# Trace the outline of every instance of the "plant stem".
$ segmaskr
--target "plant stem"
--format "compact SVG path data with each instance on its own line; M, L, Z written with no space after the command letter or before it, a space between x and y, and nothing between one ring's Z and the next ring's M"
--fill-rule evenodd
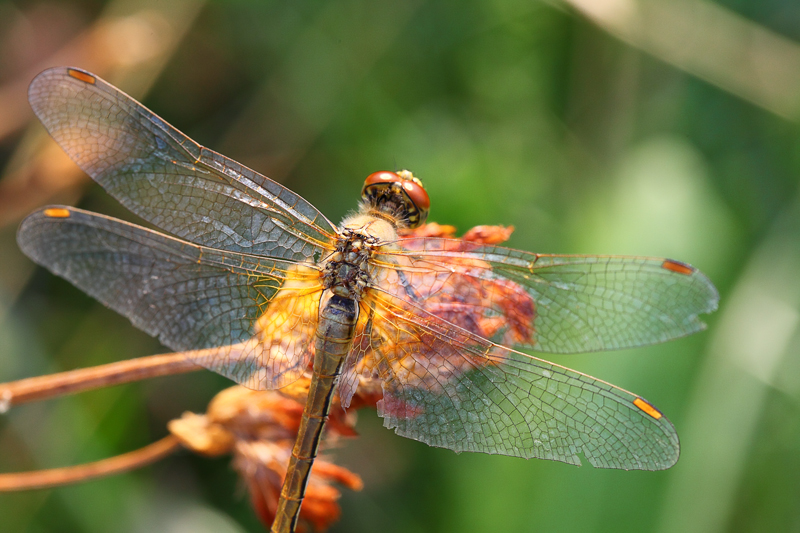
M35 377L6 383L0 383L0 413L5 412L12 406L28 402L43 400L64 395L161 376L191 372L202 368L181 353L155 355L44 376Z
M16 491L49 488L83 482L114 474L121 473L145 466L163 458L181 447L180 441L174 435L168 435L158 441L137 450L98 461L75 466L26 472L0 474L0 492Z

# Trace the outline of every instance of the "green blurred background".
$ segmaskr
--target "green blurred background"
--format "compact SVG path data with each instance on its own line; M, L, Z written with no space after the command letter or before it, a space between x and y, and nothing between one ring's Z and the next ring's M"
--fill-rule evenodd
M708 319L708 332L651 348L553 358L560 363L646 396L673 421L682 440L682 457L676 466L665 472L606 471L542 461L454 453L406 440L383 428L375 413L360 412L360 438L345 443L334 457L365 478L365 491L342 495L343 516L333 532L635 531L639 532L800 531L800 201L800 3L794 0L704 2L695 0L493 0L427 1L346 0L338 2L77 0L69 2L0 2L0 382L165 351L157 343L62 280L32 265L16 248L14 230L25 213L46 203L64 203L135 220L67 161L34 120L24 95L31 77L48 66L68 64L90 69L127 91L191 137L289 186L335 221L355 207L363 178L375 170L409 168L424 180L432 198L431 220L465 229L478 224L515 225L510 246L538 252L658 255L687 261L706 272L721 291L721 310ZM138 472L58 490L0 495L0 532L237 532L262 530L227 459L206 460L183 453ZM0 471L36 469L90 461L137 448L166 434L165 423L186 410L203 411L208 400L229 382L207 371L14 408L0 418Z

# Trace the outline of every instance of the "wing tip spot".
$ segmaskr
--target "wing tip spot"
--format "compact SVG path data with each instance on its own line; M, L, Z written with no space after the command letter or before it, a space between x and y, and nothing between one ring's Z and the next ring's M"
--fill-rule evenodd
M647 414L658 421L663 415L660 411L644 399L637 397L633 402L634 405Z
M73 68L68 68L67 71L68 75L76 79L85 83L92 84L96 84L96 77L93 75L85 71Z
M44 215L49 218L68 218L72 215L69 210L64 208L48 208L43 211Z
M688 264L678 261L669 259L665 259L661 265L664 269L680 274L686 275L690 275L694 273L696 269Z

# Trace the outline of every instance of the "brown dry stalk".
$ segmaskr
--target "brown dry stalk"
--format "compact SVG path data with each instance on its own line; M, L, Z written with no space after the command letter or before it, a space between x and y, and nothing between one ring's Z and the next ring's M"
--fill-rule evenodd
M0 384L0 413L7 411L11 406L104 387L161 376L190 372L201 368L180 353L144 357L97 366ZM180 441L171 434L163 439L135 451L98 461L75 466L27 472L0 474L0 491L14 491L47 488L86 481L139 468L165 457L181 446Z
M106 476L125 472L145 466L165 457L181 447L180 441L174 435L168 435L160 440L137 450L102 460L75 466L27 472L0 474L0 492L16 491L49 488L82 482Z
M0 414L12 406L27 402L43 400L59 396L161 376L191 372L202 368L180 353L155 355L44 376L35 377L7 383L0 383Z

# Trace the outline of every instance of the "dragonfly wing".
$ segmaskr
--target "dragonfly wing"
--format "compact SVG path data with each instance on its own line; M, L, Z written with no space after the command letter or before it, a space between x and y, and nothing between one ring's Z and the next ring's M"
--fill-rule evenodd
M74 68L59 67L44 71L33 80L29 89L29 99L34 111L53 137L74 161L126 207L149 222L181 238L210 247L300 261L319 256L335 234L334 226L306 200L276 182L196 143L126 94L96 76Z
M706 328L697 315L714 311L719 303L717 290L706 276L690 265L667 259L614 256L548 255L531 253L495 246L473 246L467 250L453 250L464 246L464 242L440 239L412 239L402 244L416 250L389 252L382 256L382 267L404 272L409 290L397 283L393 284L395 295L414 301L433 313L494 341L509 346L553 353L573 353L627 348L658 343L690 334ZM465 324L466 320L486 325L483 329Z
M382 379L384 395L378 410L387 425L401 435L458 452L473 451L529 458L534 457L581 465L581 455L593 466L604 468L656 470L668 468L678 460L679 440L672 424L647 401L633 394L587 375L499 346L387 293L374 293L366 302L374 315L370 332L361 326L354 352L362 356L354 368L363 376Z
M176 351L195 350L189 355L198 363L251 388L277 388L296 380L307 368L310 360L309 347L316 326L320 284L318 270L285 261L214 250L177 239L119 220L68 207L48 207L32 214L23 221L18 232L20 248L32 259L131 320L134 325L159 339L165 345Z

